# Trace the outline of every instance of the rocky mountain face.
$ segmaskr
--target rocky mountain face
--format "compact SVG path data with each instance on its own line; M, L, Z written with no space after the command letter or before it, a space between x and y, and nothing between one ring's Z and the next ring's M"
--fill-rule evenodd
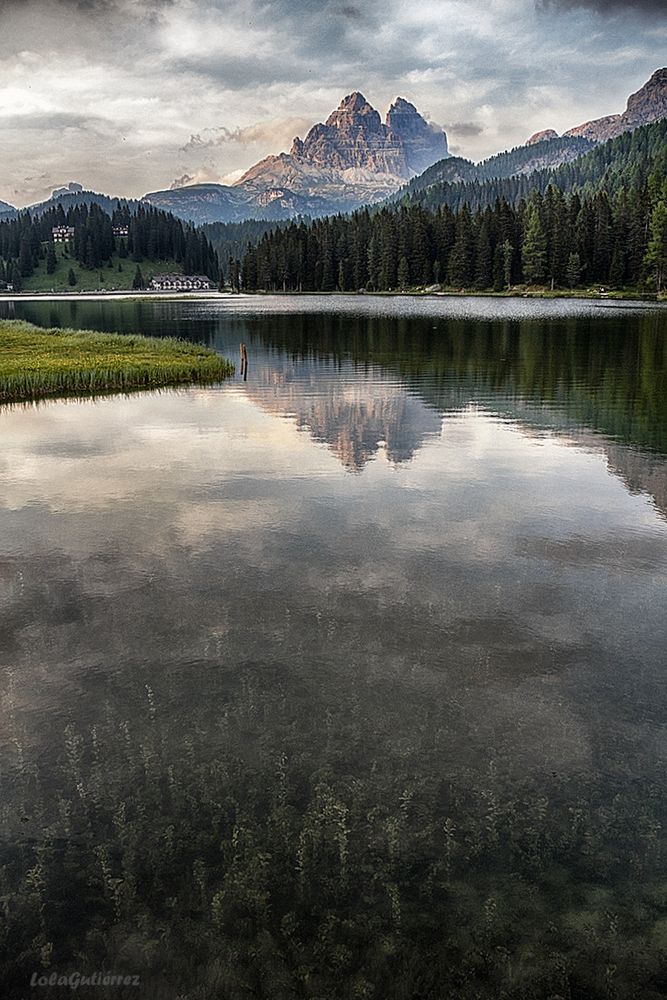
M623 133L667 117L667 68L662 68L657 70L643 86L627 100L626 111L585 122L565 132L564 136L569 137L582 138L594 143L600 143L616 137ZM546 139L558 138L558 133L551 128L534 134L525 145L530 145Z
M537 144L541 142L559 138L558 133L552 129L545 129L535 133L526 141L525 145L529 146Z
M363 204L376 202L397 191L405 182L448 154L446 134L425 120L410 102L400 97L391 105L384 121L360 92L354 92L345 98L325 122L314 125L303 139L296 137L290 151L267 157L250 168L234 186L206 185L152 193L145 196L151 203L199 222L236 221L245 218L285 218L298 214L321 215L333 212L353 210Z
M325 179L335 183L372 185L375 180L381 188L399 184L447 156L447 138L444 132L427 122L410 102L400 97L391 105L384 122L362 94L355 92L342 100L339 107L329 116L324 124L314 125L304 139L296 138L289 153L267 157L244 174L236 186L241 187L249 183L261 185L263 179L268 177L274 187L278 174L291 189L310 189L313 184Z

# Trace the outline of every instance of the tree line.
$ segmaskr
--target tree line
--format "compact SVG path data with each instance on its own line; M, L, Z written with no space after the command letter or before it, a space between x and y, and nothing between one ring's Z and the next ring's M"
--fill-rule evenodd
M58 203L37 216L25 211L14 218L0 222L0 281L10 282L19 291L25 279L44 261L47 275L54 273L57 266L56 250L52 230L57 227L71 227L75 232L67 245L67 255L84 269L93 270L109 265L113 256L126 257L139 264L143 261L174 261L185 274L204 274L216 283L220 276L217 253L205 234L168 213L148 206L130 207L119 202L110 214L96 203L72 205L66 209ZM116 235L114 230L127 228L127 235Z
M372 212L365 208L347 217L339 216L298 223L264 235L256 246L248 246L242 261L231 271L236 272L238 285L250 290L285 291L381 291L402 290L438 283L455 289L500 291L520 284L566 288L595 284L621 288L645 286L660 291L667 273L667 181L660 184L648 184L610 196L605 190L584 198L577 193L567 195L550 185L544 195L537 191L515 205L499 197L492 206L475 210L465 203L457 212L445 205L431 211L414 203Z

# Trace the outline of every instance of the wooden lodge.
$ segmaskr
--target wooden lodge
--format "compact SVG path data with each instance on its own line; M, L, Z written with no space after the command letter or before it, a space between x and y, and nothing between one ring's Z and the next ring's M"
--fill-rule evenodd
M208 277L200 275L166 274L159 274L154 276L151 282L151 289L168 291L213 290L215 286Z
M52 228L52 238L54 243L63 243L71 241L74 237L75 233L74 227L66 226L56 226Z

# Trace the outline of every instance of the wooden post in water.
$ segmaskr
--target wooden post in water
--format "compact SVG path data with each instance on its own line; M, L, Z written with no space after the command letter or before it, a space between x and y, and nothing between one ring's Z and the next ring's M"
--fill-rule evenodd
M248 361L247 350L245 344L241 342L240 347L240 359L241 363L240 367L241 371L240 372L244 379L244 381L247 380L248 368Z

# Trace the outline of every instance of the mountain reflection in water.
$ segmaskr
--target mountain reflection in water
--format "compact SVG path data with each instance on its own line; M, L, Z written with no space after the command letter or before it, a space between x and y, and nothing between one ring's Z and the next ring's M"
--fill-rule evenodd
M563 304L360 300L19 303L14 311L35 322L198 337L235 359L246 344L249 372L221 386L0 409L0 769L4 790L0 808L0 973L9 1000L24 995L33 968L112 968L141 974L145 995L202 1000L217 997L508 1000L657 1000L664 993L665 667L667 572L667 333L664 311Z

